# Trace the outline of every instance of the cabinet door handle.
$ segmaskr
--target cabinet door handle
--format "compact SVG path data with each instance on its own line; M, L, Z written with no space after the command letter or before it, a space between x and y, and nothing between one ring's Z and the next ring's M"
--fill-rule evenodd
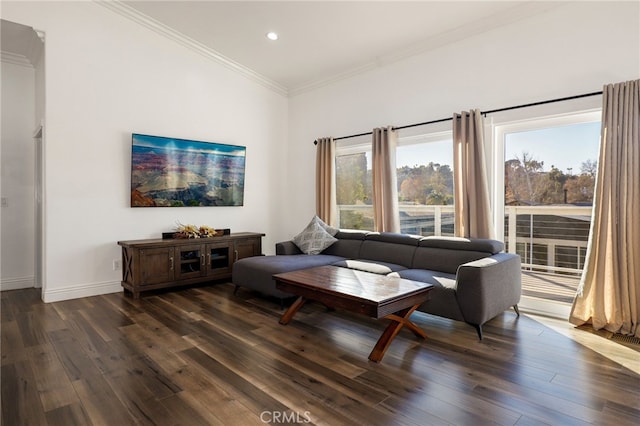
M238 250L234 250L234 255L235 257L234 261L238 261Z
M210 266L211 262L211 255L209 252L207 255L207 264L209 264Z
M172 257L169 258L170 262L170 270L174 270L174 258Z
M205 263L205 256L203 253L201 256L201 263L204 267Z

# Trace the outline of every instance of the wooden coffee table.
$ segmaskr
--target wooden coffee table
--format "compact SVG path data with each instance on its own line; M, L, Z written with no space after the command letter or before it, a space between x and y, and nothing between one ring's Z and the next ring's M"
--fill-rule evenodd
M376 362L381 361L388 347L403 326L407 327L417 336L423 338L427 337L423 330L409 320L410 315L424 302L428 299L428 293L434 285L400 278L382 275L335 266L322 266L273 275L277 288L282 291L298 295L297 299L282 316L279 322L286 326L308 299L320 302L331 308L343 309L378 319L385 318L391 321L380 337L369 356L369 360Z

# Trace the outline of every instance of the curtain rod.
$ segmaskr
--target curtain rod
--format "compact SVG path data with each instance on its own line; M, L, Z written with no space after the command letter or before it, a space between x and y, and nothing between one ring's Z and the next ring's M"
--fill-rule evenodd
M577 99L594 96L601 95L603 91L599 91L578 95L553 99L531 103L485 111L481 111L481 114L486 117L486 115L494 113L541 105L552 103ZM453 120L453 116L445 118L396 127L392 127L392 130L399 130L414 127L433 124L442 122L451 121ZM363 136L372 135L373 131L338 137L333 139L334 141ZM314 140L314 145L317 145L317 140Z

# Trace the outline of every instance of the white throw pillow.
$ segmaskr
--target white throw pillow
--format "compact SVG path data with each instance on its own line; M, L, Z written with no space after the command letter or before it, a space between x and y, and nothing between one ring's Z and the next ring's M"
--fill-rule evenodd
M303 253L311 255L318 254L338 240L335 238L324 229L315 217L314 217L304 230L293 238L293 241Z

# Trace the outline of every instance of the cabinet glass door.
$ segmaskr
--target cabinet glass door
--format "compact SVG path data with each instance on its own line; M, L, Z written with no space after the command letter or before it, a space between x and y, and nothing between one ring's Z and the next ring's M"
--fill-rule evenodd
M208 244L206 248L207 252L207 259L208 273L212 275L220 273L228 273L231 268L231 246L228 244Z
M204 270L204 257L201 245L190 245L188 246L183 246L178 249L178 267L176 273L182 278L197 277L202 275Z

